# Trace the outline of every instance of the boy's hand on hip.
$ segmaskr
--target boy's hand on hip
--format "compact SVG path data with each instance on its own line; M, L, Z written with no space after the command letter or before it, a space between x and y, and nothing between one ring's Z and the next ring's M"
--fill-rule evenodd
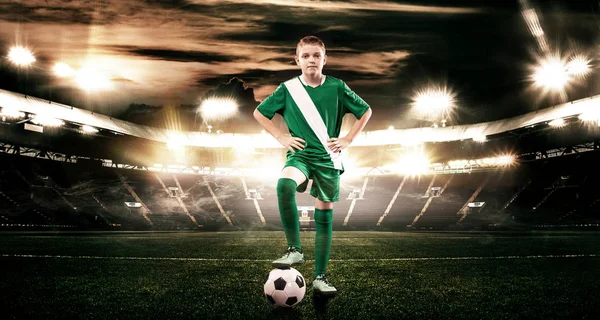
M350 142L348 139L344 138L332 138L328 140L328 148L334 152L339 152L349 146Z
M305 147L305 140L301 139L301 138L289 136L290 135L286 135L278 138L278 141L286 148L292 152L295 153L295 152L294 148L298 150L303 150Z

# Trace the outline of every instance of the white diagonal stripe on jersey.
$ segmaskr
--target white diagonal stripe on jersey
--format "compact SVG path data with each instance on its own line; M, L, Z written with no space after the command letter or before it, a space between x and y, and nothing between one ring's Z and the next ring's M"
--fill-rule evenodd
M314 103L304 88L298 77L292 78L294 79L289 80L284 83L295 103L297 105L305 119L331 158L335 169L340 170L342 169L341 160L341 152L333 152L328 148L327 143L329 138L326 126Z

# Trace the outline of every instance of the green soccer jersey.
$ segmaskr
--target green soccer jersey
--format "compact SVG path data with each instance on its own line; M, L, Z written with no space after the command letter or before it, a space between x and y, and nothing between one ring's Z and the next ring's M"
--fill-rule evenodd
M277 89L258 106L258 111L268 119L272 119L277 112L282 116L289 129L291 136L301 138L306 141L305 149L293 153L289 150L287 154L288 159L295 157L300 157L320 166L336 169L329 154L295 102L283 82ZM339 137L344 114L351 113L359 120L370 106L355 93L341 80L327 75L322 84L314 88L305 84L301 76L299 78L321 117L327 129L328 138L335 138Z

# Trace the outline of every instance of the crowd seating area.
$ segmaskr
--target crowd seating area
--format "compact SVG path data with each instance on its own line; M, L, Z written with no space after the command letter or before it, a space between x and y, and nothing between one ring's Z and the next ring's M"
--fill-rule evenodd
M276 178L179 174L100 167L4 154L0 154L3 165L0 172L0 230L15 229L139 230L234 230L281 229L276 190ZM596 167L600 156L596 151L522 163L509 167L480 172L411 176L396 175L342 176L340 198L334 209L334 230L450 230L504 228L532 228L543 225L572 225L599 224L600 194L595 184L600 175ZM314 200L309 194L310 184L308 191L295 195L299 209L305 209L306 221L301 227L308 229L314 228L313 214ZM469 202L484 202L483 206L468 207Z

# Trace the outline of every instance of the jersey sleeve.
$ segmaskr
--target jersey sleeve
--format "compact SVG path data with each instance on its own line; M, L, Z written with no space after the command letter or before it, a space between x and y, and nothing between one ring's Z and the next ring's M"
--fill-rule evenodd
M344 114L351 113L359 120L363 115L370 107L363 99L350 89L346 83L342 81L342 102L344 110Z
M275 91L260 103L257 109L260 113L269 119L272 119L276 113L282 114L283 110L286 105L286 91L283 84L280 84Z

